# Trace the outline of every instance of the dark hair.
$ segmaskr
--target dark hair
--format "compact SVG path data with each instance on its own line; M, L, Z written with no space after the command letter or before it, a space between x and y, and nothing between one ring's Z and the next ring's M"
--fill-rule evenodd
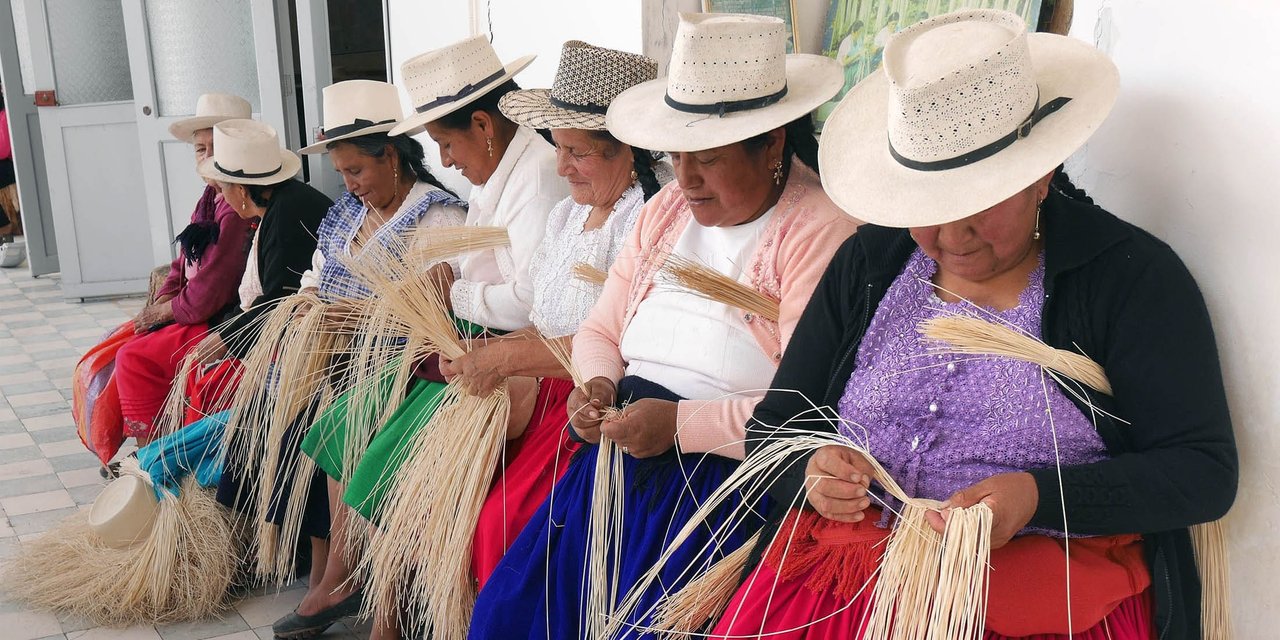
M341 144L350 144L366 157L382 158L386 155L388 146L395 149L399 158L399 168L402 173L415 175L418 179L455 196L454 192L441 183L425 166L425 152L423 146L415 139L407 135L390 136L383 132L354 137L330 143L325 148L330 150Z
M251 201L258 207L267 208L270 203L270 199L266 194L270 191L273 197L276 190L291 179L287 179L280 182L268 185L243 184Z
M656 160L655 154L649 150L632 146L633 162L632 169L635 173L642 188L644 200L647 201L661 189L661 185L658 181L653 167ZM586 130L590 135L600 141L612 145L616 152L624 144L606 130Z
M505 121L510 121L501 112L498 105L500 99L507 93L521 89L514 80L507 80L489 91L479 98L467 105L434 121L438 125L455 130L470 130L473 113L480 111L487 113L493 118Z
M816 138L814 122L811 115L807 114L784 125L785 138L782 161L784 172L790 173L792 155L799 158L801 162L817 173L819 172L818 161L818 143ZM763 149L766 145L769 131L743 141L743 143L748 149L756 151Z
M1064 165L1059 165L1056 169L1050 184L1051 189L1056 191L1066 198L1088 204L1094 204L1093 199L1082 189L1075 185L1065 171Z

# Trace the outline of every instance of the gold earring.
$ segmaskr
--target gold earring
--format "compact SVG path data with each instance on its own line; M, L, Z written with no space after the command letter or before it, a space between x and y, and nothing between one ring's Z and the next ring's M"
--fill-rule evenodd
M631 181L634 182L638 180L638 173L633 169L630 173Z
M1033 233L1033 240L1041 240L1040 222L1042 202L1037 205L1037 208L1035 226Z
M773 165L774 172L773 173L773 178L776 185L781 185L783 176L783 163L779 158Z
M398 199L399 183L399 175L398 168L393 170L394 191L393 196L393 200Z
M493 140L490 136L487 140L487 149L489 157L493 157Z

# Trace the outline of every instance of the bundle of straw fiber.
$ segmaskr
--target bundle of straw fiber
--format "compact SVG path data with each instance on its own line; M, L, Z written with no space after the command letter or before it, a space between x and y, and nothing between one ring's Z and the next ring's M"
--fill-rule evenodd
M779 302L766 296L755 289L715 270L684 257L672 254L667 259L663 268L677 285L707 299L723 303L729 306L738 308L775 322L779 319Z
M582 281L590 284L603 285L606 281L608 275L606 271L599 269L588 263L576 263L572 268L574 277Z
M61 615L86 619L96 625L117 626L194 621L217 615L230 606L228 590L235 574L238 554L235 548L230 517L209 490L200 488L193 477L188 477L178 496L168 495L159 502L159 510L149 536L129 548L117 549L105 546L88 526L88 511L79 511L39 538L23 545L22 552L10 559L2 577L10 596L35 608L52 611ZM133 459L122 464L122 472L150 480Z
M924 336L945 344L946 352L1010 357L1039 365L1065 387L1063 376L1084 384L1106 395L1112 395L1112 389L1103 367L1084 355L1052 347L1033 337L1003 325L976 318L960 316L943 316L923 323L920 330ZM1226 526L1223 520L1192 526L1191 531L1202 587L1202 625L1204 640L1224 640L1233 637L1230 609L1228 562L1226 552Z

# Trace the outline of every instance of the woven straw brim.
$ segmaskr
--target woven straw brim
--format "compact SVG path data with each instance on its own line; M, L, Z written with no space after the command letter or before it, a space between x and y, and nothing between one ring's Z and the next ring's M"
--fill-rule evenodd
M502 98L499 105L502 113L517 124L536 129L567 129L606 130L605 115L581 112L562 108L551 103L551 89L532 89L510 92Z
M789 54L786 59L787 93L781 100L766 107L745 111L728 113L723 116L689 113L673 109L665 103L668 79L662 78L632 87L617 97L610 106L607 115L608 130L620 141L640 148L670 152L695 152L735 143L783 126L810 113L836 95L842 87L844 79L842 67L834 59L808 54Z
M222 182L251 185L270 185L279 183L296 175L301 167L301 160L298 155L287 149L280 149L281 170L269 176L258 178L246 178L227 175L216 168L214 158L208 158L201 162L198 168L198 172L202 177Z
M400 123L396 122L375 125L346 134L323 140L302 148L297 152L301 154L320 154L327 153L329 144L340 141L361 136L378 133L389 132ZM416 131L409 132L410 136L421 132L421 127Z
M189 143L193 141L195 132L204 129L211 129L214 125L227 120L237 119L241 116L221 115L212 116L198 116L177 121L171 124L168 129L171 135L178 140Z
M396 127L391 130L390 135L399 135L410 133L463 107L479 99L495 88L512 78L523 70L535 59L536 55L530 54L517 59L505 66L505 72L503 76L484 86L464 99L434 108L422 113L415 113L402 120Z
M852 89L825 122L818 153L823 185L828 195L843 210L865 222L899 228L933 226L958 220L985 210L1005 200L1042 178L1078 150L1104 121L1117 97L1119 81L1115 64L1091 45L1072 38L1042 33L1028 34L1028 43L1042 104L1065 95L1073 100L1038 123L1028 135L990 157L963 167L941 171L919 171L902 166L890 155L887 132L888 80L881 68Z

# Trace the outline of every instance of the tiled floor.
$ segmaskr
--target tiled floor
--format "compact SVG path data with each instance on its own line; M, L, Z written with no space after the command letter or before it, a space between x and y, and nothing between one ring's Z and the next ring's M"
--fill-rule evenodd
M141 307L141 298L76 304L64 302L56 277L32 278L22 269L0 269L0 511L0 560L22 552L22 543L40 535L74 510L90 505L104 484L97 471L98 462L79 442L69 409L71 374L80 354ZM301 586L244 599L221 618L190 624L133 627L128 629L94 628L82 621L62 619L47 613L27 610L0 597L0 638L6 640L253 640L271 638L270 624L297 604L304 592ZM321 637L334 640L368 637L364 626L353 630L338 624Z

